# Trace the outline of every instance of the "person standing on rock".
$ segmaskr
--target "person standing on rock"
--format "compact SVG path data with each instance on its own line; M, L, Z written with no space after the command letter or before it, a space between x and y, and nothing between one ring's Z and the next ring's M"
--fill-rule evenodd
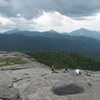
M55 68L53 64L51 67L52 73L56 72L55 71Z

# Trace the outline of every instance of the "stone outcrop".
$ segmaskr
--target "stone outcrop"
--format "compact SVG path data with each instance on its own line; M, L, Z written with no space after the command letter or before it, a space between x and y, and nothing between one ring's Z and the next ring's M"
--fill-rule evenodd
M1 68L0 69L0 99L3 100L100 100L100 73L99 71L95 72L91 71L80 71L83 73L80 75L78 75L74 73L74 71L67 73L63 73L63 70L57 70L57 73L52 73L51 69L47 66L43 64L36 62L36 60L32 59L26 55L25 55L21 53L14 53L15 52L11 53L5 54L7 57L12 56L20 57L24 60L29 62L26 64L21 65L21 64L12 65L8 67L9 66L4 66ZM0 56L1 58L3 55L3 52Z

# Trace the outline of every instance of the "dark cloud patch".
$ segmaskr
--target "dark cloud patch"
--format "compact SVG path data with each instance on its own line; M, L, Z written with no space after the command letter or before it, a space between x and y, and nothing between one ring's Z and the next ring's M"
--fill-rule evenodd
M4 15L11 17L15 17L17 13L22 13L20 14L26 18L30 18L28 19L35 17L33 16L38 16L39 12L39 11L43 10L48 11L56 11L60 12L60 13L71 17L76 18L84 16L88 16L94 14L98 12L100 12L100 0L0 0L0 13L2 13Z

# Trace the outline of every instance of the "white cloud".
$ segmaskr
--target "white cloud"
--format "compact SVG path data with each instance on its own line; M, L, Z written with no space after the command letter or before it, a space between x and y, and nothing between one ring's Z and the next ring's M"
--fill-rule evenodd
M3 25L13 24L15 23L11 20L7 18L1 17L0 18L0 23Z
M58 12L43 12L43 14L37 18L33 19L33 20L37 25L37 27L41 30L39 31L43 31L53 29L57 31L67 31L68 30L67 27L70 27L68 26L73 24L73 23L70 17L69 17L62 15ZM65 28L66 27L66 30Z
M95 14L97 15L85 17L83 15L83 19L85 20L77 20L73 19L70 17L63 15L56 11L57 12L47 12L43 11L43 13L42 13L36 18L30 19L26 19L22 16L21 15L19 12L16 17L12 17L8 18L9 17L4 17L0 15L0 25L1 23L0 30L2 31L16 28L25 30L38 31L45 31L53 29L54 30L60 32L70 32L72 31L83 27L91 30L99 30L100 32L100 13Z
M80 20L79 22L76 20L70 18L70 17L63 15L62 15L58 12L43 12L43 15L42 15L37 18L33 19L34 22L37 23L37 26L40 31L44 31L48 30L53 29L60 32L67 32L65 31L69 32L78 28L82 27L82 23L81 25Z
M19 13L15 15L18 17L20 17L22 15Z
M35 25L34 27L35 23L31 20L28 20L20 16L12 17L9 18L0 16L0 25L1 23L0 28L0 32L10 30L17 28L17 29L26 30L34 30Z
M34 23L37 23L38 28L41 32L42 31L53 29L60 32L70 32L77 29L84 27L84 28L96 30L100 30L100 13L97 14L93 16L84 17L83 16L84 20L76 20L64 15L62 15L58 12L43 12L43 14L37 18L36 18L32 20L36 22Z

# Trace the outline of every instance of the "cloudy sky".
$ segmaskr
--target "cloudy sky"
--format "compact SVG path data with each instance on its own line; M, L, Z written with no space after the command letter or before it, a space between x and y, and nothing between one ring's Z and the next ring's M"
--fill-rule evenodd
M45 31L53 29L54 30L60 32L70 32L77 29L82 28L86 28L92 30L100 31L100 0L0 0L0 32L1 32L13 29L18 29L36 31Z

